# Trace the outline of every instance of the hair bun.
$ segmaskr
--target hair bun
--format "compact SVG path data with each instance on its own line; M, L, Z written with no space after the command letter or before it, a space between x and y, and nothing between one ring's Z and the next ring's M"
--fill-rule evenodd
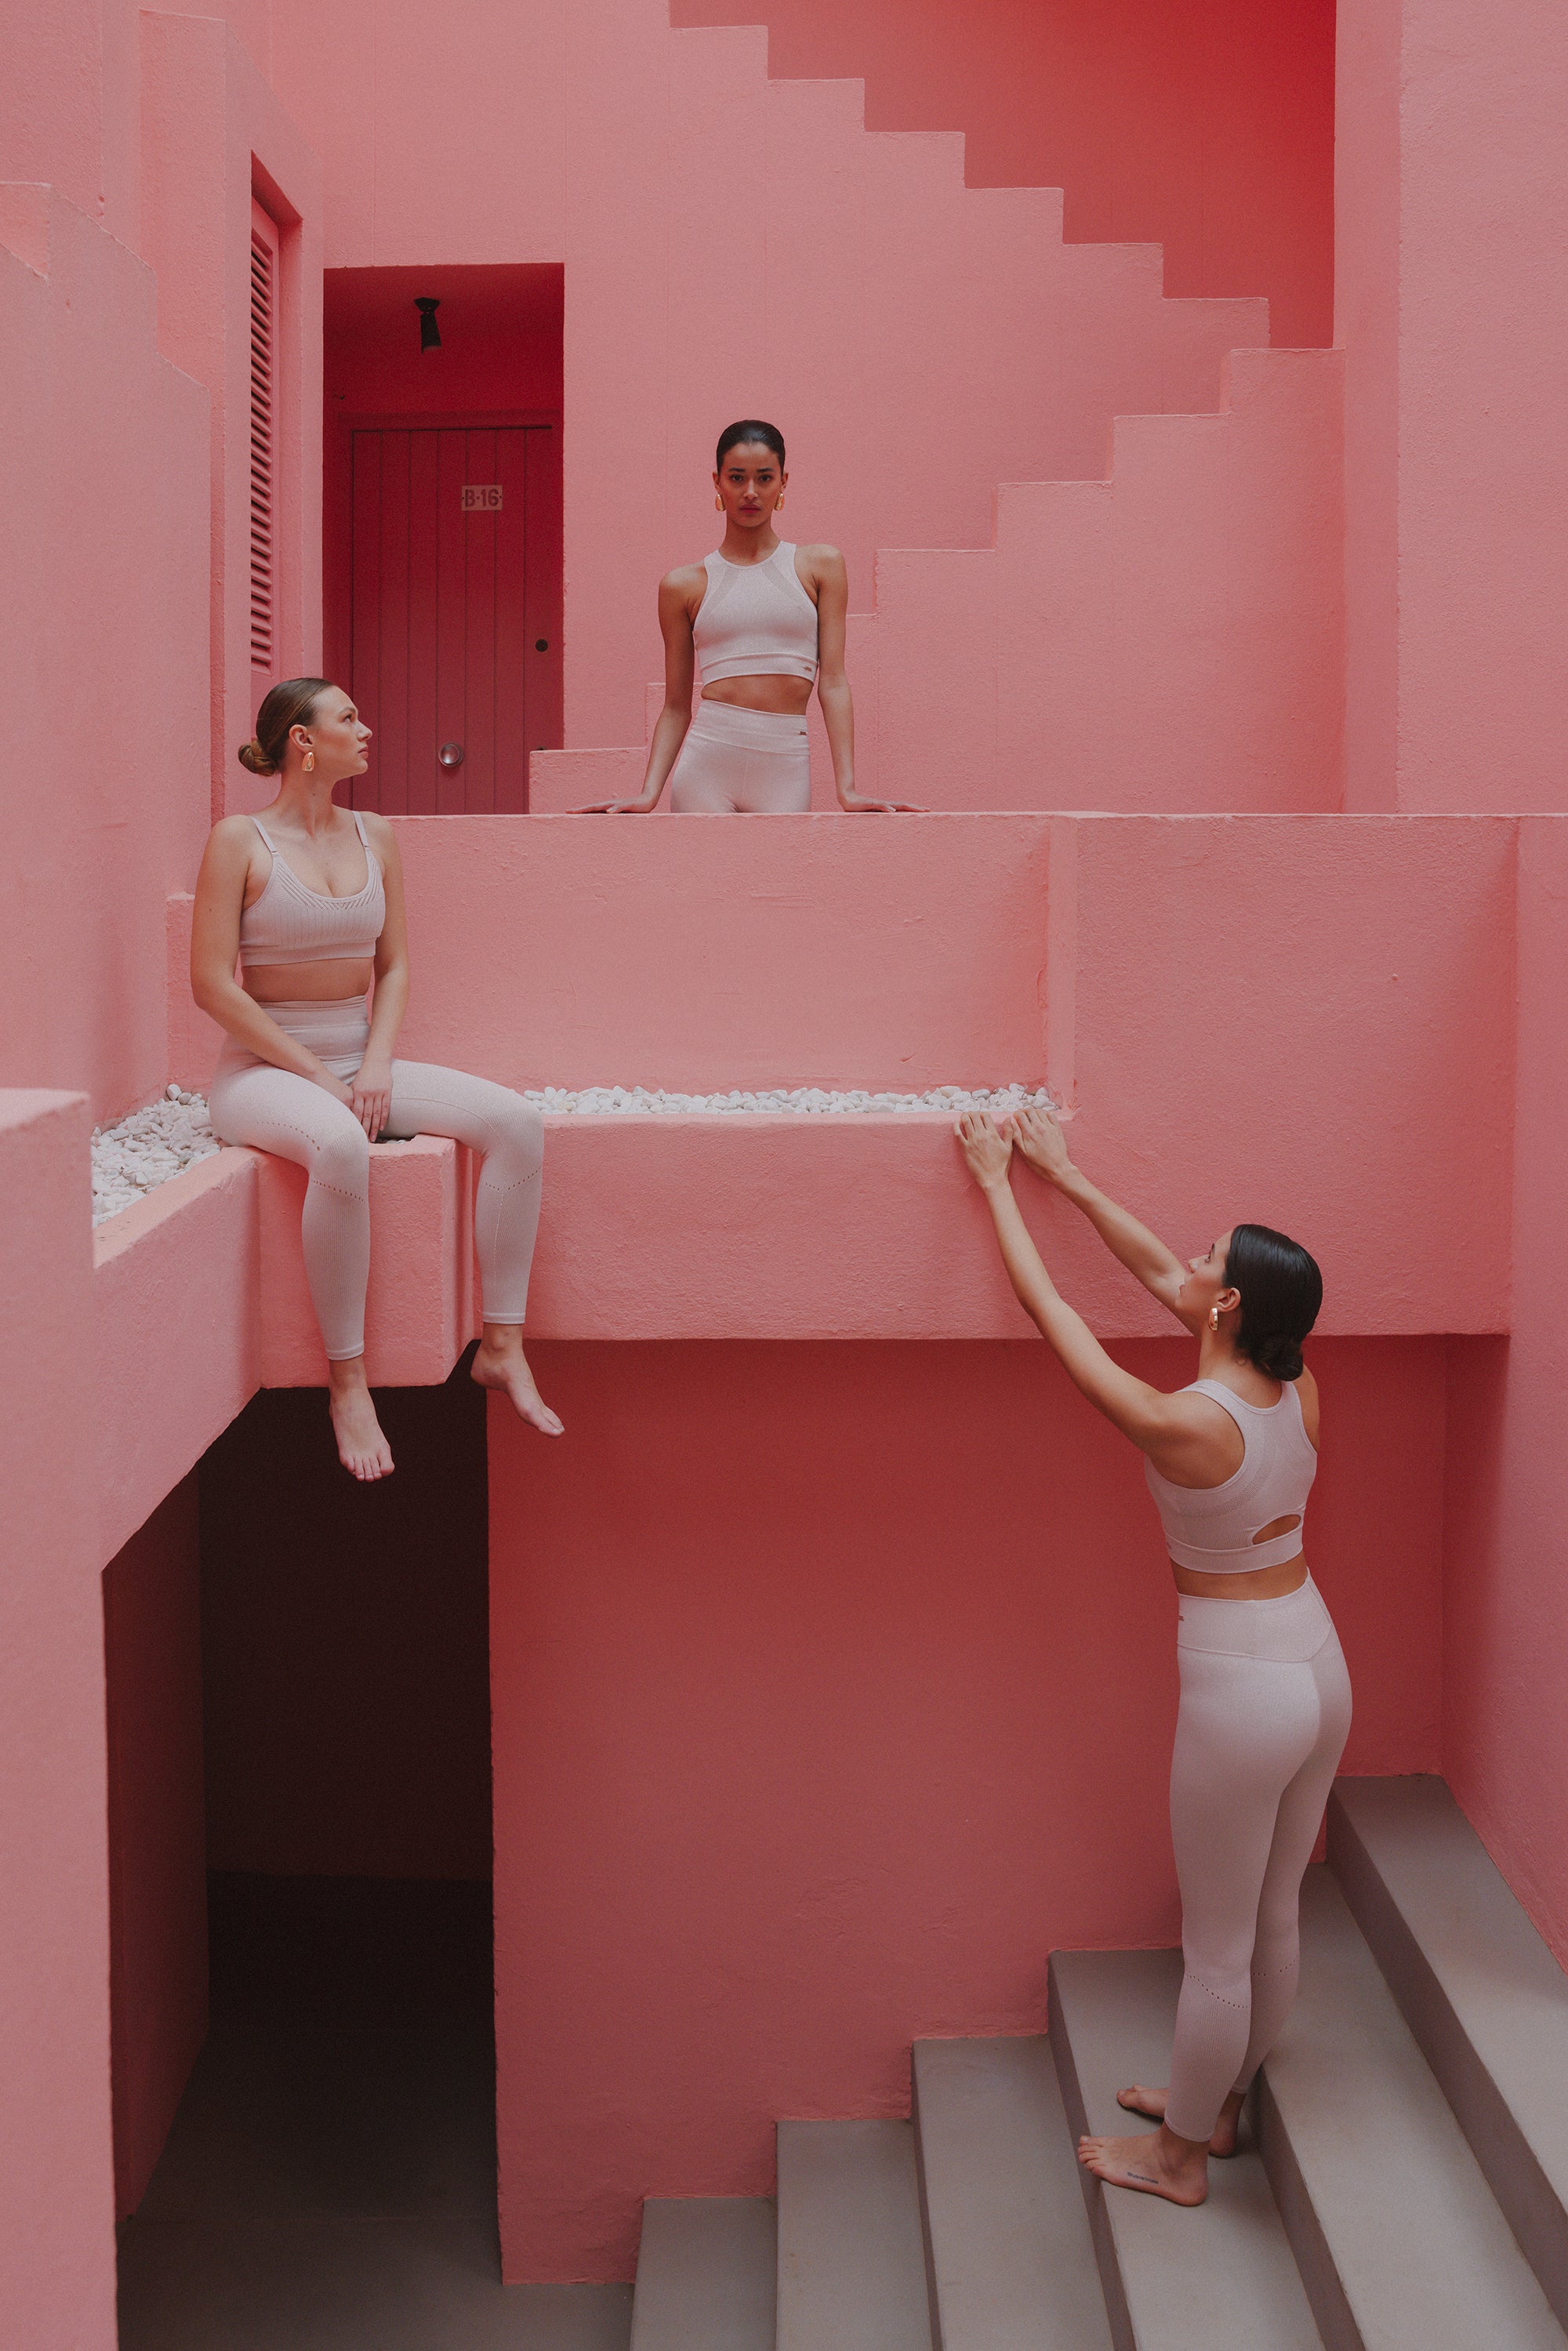
M265 776L275 772L258 739L253 737L249 741L240 747L237 755L240 763L248 770L256 774Z

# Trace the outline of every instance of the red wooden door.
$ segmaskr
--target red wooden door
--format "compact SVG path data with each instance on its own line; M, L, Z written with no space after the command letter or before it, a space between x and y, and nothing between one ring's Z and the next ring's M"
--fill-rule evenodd
M471 428L434 423L408 429L356 428L352 434L352 499L350 693L374 735L369 772L353 785L353 803L389 814L512 813L527 810L528 753L561 742L559 432L549 424Z

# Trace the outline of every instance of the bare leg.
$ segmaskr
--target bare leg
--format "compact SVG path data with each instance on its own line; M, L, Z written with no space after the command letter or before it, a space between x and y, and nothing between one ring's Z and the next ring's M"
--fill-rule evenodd
M542 1401L524 1353L521 1325L486 1322L472 1367L472 1377L480 1384L505 1394L520 1417L548 1436L558 1437L563 1433L563 1425L557 1414Z
M1105 2182L1155 2195L1182 2206L1197 2206L1206 2200L1207 2190L1207 2147L1204 2143L1179 2137L1162 2122L1155 2132L1135 2137L1084 2136L1079 2140L1078 2159L1082 2166Z
M1218 2158L1231 2158L1237 2151L1239 2122L1245 2094L1235 2089L1227 2096L1207 2147L1209 2155ZM1118 2093L1118 2103L1124 2108L1159 2121L1164 2119L1167 2092L1164 2087L1149 2087L1134 2084Z
M394 1466L390 1447L379 1423L368 1384L362 1354L347 1360L330 1361L328 1365L330 1416L341 1464L359 1480L369 1483L392 1473Z

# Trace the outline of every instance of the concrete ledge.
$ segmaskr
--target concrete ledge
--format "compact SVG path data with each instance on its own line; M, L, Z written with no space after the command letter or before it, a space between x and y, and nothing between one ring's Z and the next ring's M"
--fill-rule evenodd
M102 1559L111 1559L246 1403L259 1384L260 1266L256 1215L259 1162L252 1153L227 1149L193 1165L96 1230L93 1238L93 1312L98 1394L99 1544Z
M390 1386L436 1384L444 1380L476 1329L472 1208L474 1176L471 1154L445 1138L423 1137L373 1146L370 1155L371 1250L366 1315L366 1363L371 1384ZM256 1153L260 1265L259 1384L266 1387L318 1386L325 1383L323 1352L306 1280L299 1234L306 1180L304 1170L277 1157Z

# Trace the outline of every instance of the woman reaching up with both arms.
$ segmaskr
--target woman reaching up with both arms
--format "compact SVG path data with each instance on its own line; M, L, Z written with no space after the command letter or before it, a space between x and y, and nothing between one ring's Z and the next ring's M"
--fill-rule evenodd
M370 734L347 695L325 679L284 681L267 695L241 760L255 774L279 778L276 799L258 816L231 815L213 828L200 871L193 915L192 980L195 1001L228 1032L209 1096L213 1127L224 1141L277 1154L308 1169L302 1236L307 1275L326 1351L331 1418L341 1462L361 1480L379 1479L394 1467L365 1378L364 1311L370 1252L369 1145L377 1139L443 1134L471 1145L483 1161L474 1216L485 1322L472 1376L506 1395L520 1416L547 1435L560 1435L560 1420L540 1399L520 1343L540 1197L544 1121L508 1088L450 1069L392 1058L408 997L409 969L401 864L394 831L382 818L335 807L333 787L365 771Z
M1313 1259L1289 1238L1260 1226L1239 1224L1186 1264L1081 1175L1051 1115L1027 1111L997 1126L985 1114L965 1116L956 1130L969 1169L986 1197L1014 1291L1082 1393L1142 1451L1177 1585L1180 1698L1171 1775L1170 1816L1183 1914L1184 1973L1168 2090L1135 2085L1118 2093L1121 2105L1158 2122L1153 2133L1082 2138L1079 2160L1103 2180L1188 2206L1206 2199L1207 2157L1233 2153L1244 2093L1290 2012L1297 1983L1299 1891L1350 1725L1351 1690L1339 1640L1303 1557L1301 1520L1317 1465L1318 1395L1300 1349L1321 1307L1322 1280ZM1198 1380L1172 1395L1121 1369L1057 1291L1016 1206L1009 1168L1014 1150L1087 1217L1109 1249L1199 1342Z
M581 813L649 813L655 809L668 779L674 813L801 812L810 808L810 786L806 712L815 681L827 730L840 805L847 811L902 812L907 804L864 798L854 789L852 705L844 667L847 576L841 552L828 545L796 546L777 538L772 517L783 507L788 478L783 439L772 424L748 419L730 426L719 439L714 479L716 508L727 517L723 545L702 562L672 570L660 583L658 610L665 657L665 702L654 731L643 790L633 798L598 804ZM693 670L700 663L702 687L696 716L692 713Z

